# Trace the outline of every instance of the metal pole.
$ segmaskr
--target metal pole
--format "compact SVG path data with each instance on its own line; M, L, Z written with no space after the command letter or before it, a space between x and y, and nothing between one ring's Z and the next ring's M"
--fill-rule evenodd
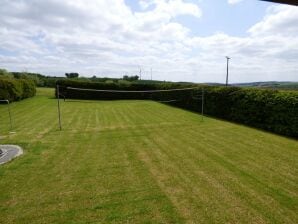
M203 122L204 112L204 89L202 86L202 99L201 112L201 118Z
M227 69L226 82L226 86L228 86L228 82L229 68L229 61L230 57L226 56L227 62Z
M60 96L59 89L59 85L57 85L56 89L57 87L57 96L58 108L58 112L59 124L60 132L62 129L61 122L60 107L60 101L59 94Z
M151 81L152 79L152 66L151 68Z
M8 110L10 121L10 126L11 132L13 128L12 123L12 119L10 109L10 104L8 99L7 102L8 106Z
M0 102L6 102L8 106L8 111L10 122L10 130L11 132L13 127L12 124L12 118L10 110L9 100L0 100Z

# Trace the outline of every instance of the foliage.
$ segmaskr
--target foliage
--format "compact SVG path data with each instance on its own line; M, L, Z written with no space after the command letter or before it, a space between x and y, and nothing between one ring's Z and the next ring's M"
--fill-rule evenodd
M126 80L118 80L119 85L123 86L127 86L127 87L131 85L131 82L130 82Z
M96 74L89 78L90 77L79 77L79 73L67 73L66 77L48 76L43 75L38 73L26 72L9 72L4 69L0 69L0 76L4 77L4 73L6 77L13 78L13 77L18 79L22 78L23 79L32 79L38 87L56 87L56 84L57 80L69 80L70 77L72 81L73 80L85 82L94 82L115 83L121 83L126 85L127 81L129 83L147 84L150 84L165 83L165 81L151 80L139 80L139 76L124 76L124 78L97 77ZM182 83L180 84L184 84L186 83ZM172 82L167 82L170 83Z
M77 73L65 73L65 76L68 78L78 78L79 76L79 74Z
M0 78L13 78L13 75L5 69L1 69L0 67Z
M32 80L35 84L37 86L44 86L44 76L38 73L22 72L11 72L11 74L12 74L14 78L19 79L28 79Z
M63 77L47 76L45 76L37 73L33 73L25 72L27 73L21 72L12 72L13 76L18 79L20 78L25 79L29 79L33 80L36 85L36 86L41 87L55 87L56 85L56 81L62 79L67 79Z
M245 87L251 87L267 89L271 89L288 90L298 90L298 82L282 82L272 81L270 82L256 82L248 83L234 84L234 86Z
M36 89L35 85L33 81L29 79L16 79L10 78L12 79L6 78L0 78L0 99L7 99L10 101L15 101L22 100L22 99L34 96L36 93Z
M294 137L298 137L298 92L294 91L283 91L248 88L230 87L205 87L205 113L209 115L255 127L274 132L280 134ZM182 107L193 109L188 106L185 103ZM198 111L200 111L200 106L199 105ZM191 105L195 103L194 101Z
M135 75L136 76L132 76L124 75L123 78L123 80L131 81L135 81L139 80L139 76Z

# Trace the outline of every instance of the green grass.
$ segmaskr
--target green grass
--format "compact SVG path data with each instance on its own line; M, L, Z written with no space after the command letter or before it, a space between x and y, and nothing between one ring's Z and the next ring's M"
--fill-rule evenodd
M0 135L2 144L18 144L24 148L24 155L7 164L0 166L0 223L171 223L298 223L298 141L235 124L206 117L202 123L200 115L154 102L148 101L78 101L62 102L62 115L63 131L58 131L57 114L57 102L52 97L53 89L39 89L37 96L11 105L15 134L10 134L5 104L0 106Z

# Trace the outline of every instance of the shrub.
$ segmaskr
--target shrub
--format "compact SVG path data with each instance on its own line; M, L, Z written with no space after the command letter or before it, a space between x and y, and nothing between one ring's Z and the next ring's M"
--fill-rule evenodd
M1 69L0 67L0 78L13 78L13 75L5 69Z
M32 80L22 79L17 79L1 78L0 81L0 99L7 99L10 101L15 101L22 100L22 99L34 96L36 94L36 90L34 82Z
M287 91L267 90L248 88L250 89L236 88L230 87L228 88L222 87L220 88L207 88L206 92L205 113L217 117L255 127L281 134L294 137L298 137L298 91Z
M22 82L22 86L23 92L22 99L27 98L34 96L35 96L36 92L36 87L34 81L35 80L32 80L20 79L21 84Z

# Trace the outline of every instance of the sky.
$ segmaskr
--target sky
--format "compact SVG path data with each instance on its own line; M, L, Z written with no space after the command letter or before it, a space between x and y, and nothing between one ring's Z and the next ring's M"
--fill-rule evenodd
M229 83L235 83L261 81L298 81L298 7L265 2L256 0L62 0L0 0L0 67L12 71L38 72L45 75L62 76L69 72L78 72L81 76L114 77L121 77L125 75L139 75L139 70L143 79L150 79L152 70L152 79L157 80L201 82L215 82L224 83L226 76L226 56L230 56L229 69Z

